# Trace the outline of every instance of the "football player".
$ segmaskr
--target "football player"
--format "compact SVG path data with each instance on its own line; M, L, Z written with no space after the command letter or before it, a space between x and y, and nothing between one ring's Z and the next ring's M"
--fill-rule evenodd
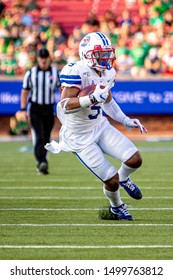
M135 183L131 181L130 175L138 169L142 163L142 159L137 147L124 135L113 126L109 122L103 114L103 111L113 119L118 122L129 128L133 127L138 128L143 133L147 132L146 128L142 125L138 119L131 119L125 115L112 97L110 89L114 85L116 73L113 67L113 63L116 58L115 54L115 50L112 46L110 40L102 33L96 31L85 36L80 43L79 48L80 61L68 64L62 69L60 77L62 87L61 100L57 106L57 115L62 124L60 135L59 144L55 146L54 141L46 146L52 152L69 151L73 152L85 167L104 183L103 191L110 202L110 206L109 211L116 215L119 220L132 220L134 219L121 199L120 194L119 185L124 188L131 197L135 199L142 199L142 193ZM107 160L106 155L116 158L122 162L122 164L119 170L111 163ZM82 90L91 85L96 85L94 91L84 96L81 96Z

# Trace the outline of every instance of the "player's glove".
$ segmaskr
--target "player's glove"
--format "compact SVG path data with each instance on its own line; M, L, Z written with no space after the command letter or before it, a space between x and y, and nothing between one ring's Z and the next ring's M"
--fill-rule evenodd
M108 84L106 87L102 87L100 84L98 84L95 89L93 93L90 95L90 99L92 103L93 104L100 103L104 103L106 100L109 94L109 88Z
M123 124L128 128L132 128L135 127L139 128L139 129L142 134L147 133L147 129L142 125L138 119L131 119L128 117L127 117L123 120Z

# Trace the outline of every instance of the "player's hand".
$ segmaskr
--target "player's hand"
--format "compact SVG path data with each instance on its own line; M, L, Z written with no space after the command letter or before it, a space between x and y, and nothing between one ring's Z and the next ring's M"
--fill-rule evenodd
M90 96L90 98L93 104L98 103L104 103L106 100L109 94L109 88L108 84L106 87L104 87L99 84L98 84L95 89L94 91Z
M134 128L132 127L136 128L140 128L139 129L142 134L147 133L147 129L142 125L138 119L131 119L127 117L126 119L125 117L124 123L123 121L124 125L128 128Z

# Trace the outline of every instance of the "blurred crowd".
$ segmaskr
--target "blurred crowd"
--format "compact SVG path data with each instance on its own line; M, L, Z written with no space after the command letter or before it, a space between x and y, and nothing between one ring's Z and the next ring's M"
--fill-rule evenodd
M59 23L54 21L50 15L50 11L48 7L40 8L36 1L30 0L14 0L11 8L6 7L1 14L0 23L0 76L4 75L10 77L19 76L24 74L26 70L36 64L36 54L37 50L45 46L50 52L53 61L60 71L66 63L73 62L79 59L78 52L78 46L83 36L90 32L96 31L100 31L104 33L108 36L115 47L117 59L114 66L117 70L119 77L128 77L141 78L147 75L155 76L158 75L167 76L165 75L173 76L173 1L163 0L126 0L126 7L121 14L116 12L116 10L107 10L105 14L99 17L92 10L87 16L86 21L79 26L75 26L71 34L65 34L62 27ZM133 9L136 4L139 9Z

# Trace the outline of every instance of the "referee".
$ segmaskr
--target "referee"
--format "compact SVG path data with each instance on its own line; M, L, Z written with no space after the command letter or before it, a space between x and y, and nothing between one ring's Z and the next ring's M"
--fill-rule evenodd
M26 72L23 81L23 85L21 93L21 113L24 120L27 120L27 116L29 116L29 121L31 126L32 140L34 149L34 153L36 161L38 174L49 174L48 170L48 166L47 151L44 147L46 143L50 142L50 137L54 124L54 110L53 110L55 98L55 89L60 86L59 79L59 74L56 66L51 64L49 52L46 48L38 50L37 58L38 64ZM28 111L27 108L27 103L28 105Z

